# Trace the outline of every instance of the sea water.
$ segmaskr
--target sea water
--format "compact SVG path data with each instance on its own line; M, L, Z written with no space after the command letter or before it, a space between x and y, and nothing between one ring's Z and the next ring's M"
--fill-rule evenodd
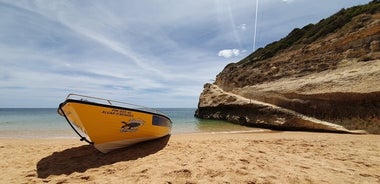
M76 138L78 137L71 128L64 118L57 113L57 109L53 108L0 108L0 138L22 139L27 138L27 139L40 138ZM164 113L169 117L170 117L173 123L172 134L195 133L229 132L264 131L261 129L256 129L233 124L225 121L207 120L198 119L194 117L195 108L163 108L158 110Z

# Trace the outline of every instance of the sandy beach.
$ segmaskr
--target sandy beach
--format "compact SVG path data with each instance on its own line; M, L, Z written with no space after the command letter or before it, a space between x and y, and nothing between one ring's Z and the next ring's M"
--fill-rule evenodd
M76 139L32 140L19 140L0 139L0 183L142 183L380 183L380 135L361 135L301 132L265 132L263 133L236 133L232 134L220 133L174 135L105 154L100 153L91 146L85 144Z

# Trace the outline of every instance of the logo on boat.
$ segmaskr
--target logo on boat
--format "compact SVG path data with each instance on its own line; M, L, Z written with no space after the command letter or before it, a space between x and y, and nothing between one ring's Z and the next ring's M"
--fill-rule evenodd
M123 121L120 123L124 124L121 126L120 132L132 132L137 130L140 126L144 124L144 122L145 121L132 119L128 122Z

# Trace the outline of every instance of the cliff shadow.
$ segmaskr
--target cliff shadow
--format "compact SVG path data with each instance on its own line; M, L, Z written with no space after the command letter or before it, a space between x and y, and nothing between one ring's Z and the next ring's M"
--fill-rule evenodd
M140 143L129 147L120 149L104 154L95 149L92 145L85 145L64 150L60 152L54 152L53 154L41 159L37 164L37 170L38 178L46 178L51 175L59 175L64 174L68 175L74 172L84 172L89 169L99 167L105 165L109 165L117 162L124 161L135 160L155 153L163 149L167 144L171 135L166 136L158 139Z

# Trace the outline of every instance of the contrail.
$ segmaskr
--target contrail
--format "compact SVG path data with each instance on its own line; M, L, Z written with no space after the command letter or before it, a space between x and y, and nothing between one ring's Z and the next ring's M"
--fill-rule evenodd
M256 0L256 7L255 18L254 27L254 31L253 46L253 53L256 49L256 39L257 29L258 9L259 2L260 1Z

